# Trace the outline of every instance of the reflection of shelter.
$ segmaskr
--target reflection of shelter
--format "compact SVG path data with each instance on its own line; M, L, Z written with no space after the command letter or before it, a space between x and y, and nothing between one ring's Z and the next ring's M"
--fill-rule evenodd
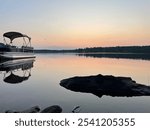
M20 83L24 81L24 80L28 80L28 79L31 75L30 74L27 76L23 76L23 77L16 75L11 72L11 73L8 77L4 78L4 81L8 83L13 83L11 84Z
M35 60L33 59L21 59L19 60L11 60L3 62L0 63L0 71L4 73L4 82L13 84L20 83L26 80L28 80L31 75L31 69L33 66L33 64Z

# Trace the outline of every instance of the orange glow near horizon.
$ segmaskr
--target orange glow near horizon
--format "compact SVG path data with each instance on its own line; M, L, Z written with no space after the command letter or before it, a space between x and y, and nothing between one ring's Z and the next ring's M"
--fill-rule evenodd
M147 61L141 60L141 63L139 60L125 59L121 59L101 58L96 58L86 57L71 55L61 55L57 54L59 55L51 55L43 56L39 56L36 62L35 63L35 68L37 63L40 71L41 70L42 70L41 73L45 73L49 74L50 73L55 75L56 74L63 74L64 78L67 78L73 76L79 76L94 75L101 74L105 75L124 76L131 77L136 81L139 83L147 83L147 79L146 76L150 76L148 72L149 72L150 68L149 70L150 61ZM144 76L146 77L141 77ZM86 66L85 64L86 62ZM138 63L138 67L137 65Z
M138 33L138 31L125 33L113 33L108 34L100 32L89 31L85 32L72 32L64 34L60 34L56 35L51 34L46 37L45 36L41 37L37 37L35 36L33 40L33 44L36 46L57 46L62 46L67 47L67 46L75 48L84 47L88 47L105 46L109 46L134 45L150 45L150 41L149 36L150 34L147 33L143 34Z
M113 46L132 45L149 45L150 41L149 36L150 36L150 32L148 28L142 25L136 24L127 24L126 26L109 23L101 23L99 24L90 23L86 24L77 24L76 27L73 23L73 25L64 25L64 28L54 28L53 26L52 30L47 29L43 33L42 31L42 36L40 33L34 36L34 33L33 36L34 37L33 42L34 44L40 46L45 46L49 47L53 46L70 47L74 48L85 47L107 46Z

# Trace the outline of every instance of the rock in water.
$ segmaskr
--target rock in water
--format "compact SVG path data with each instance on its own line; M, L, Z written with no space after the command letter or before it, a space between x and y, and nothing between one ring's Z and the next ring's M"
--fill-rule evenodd
M35 106L33 107L32 107L28 109L22 111L18 111L8 110L4 112L6 113L38 113L40 110L39 106Z
M72 113L79 113L81 109L80 110L80 106L76 106L75 108L74 106L74 110L73 108Z
M40 110L39 106L35 106L33 107L23 111L20 112L22 113L38 113Z
M53 105L53 106L48 107L41 111L41 113L61 113L62 112L62 108L61 107L57 105Z
M103 95L116 96L125 96L129 97L134 96L150 96L150 86L146 86L146 85L139 84L134 81L129 77L117 77L110 75L103 75L99 74L99 75L92 76L78 77L74 77L62 80L61 79L60 85L66 88L67 89L77 92L82 92L91 93L99 97L102 97Z

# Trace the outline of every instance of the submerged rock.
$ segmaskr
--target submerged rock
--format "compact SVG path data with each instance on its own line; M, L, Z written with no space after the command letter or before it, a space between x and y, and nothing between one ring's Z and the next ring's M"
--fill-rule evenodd
M80 106L76 106L75 108L74 106L74 110L73 108L72 113L79 113L81 109L80 110Z
M53 106L48 107L41 111L40 110L39 106L35 106L25 110L21 111L17 111L9 110L5 111L5 113L40 113L38 112L43 113L61 113L62 112L62 108L61 107L57 105L53 105Z
M48 107L41 111L41 113L61 113L62 112L62 108L60 106L56 105Z
M22 113L36 113L40 111L40 110L39 106L35 106L33 107L32 107L28 109L21 112Z
M28 109L22 111L18 111L8 110L4 112L6 113L38 113L40 110L39 106L35 106L33 107L32 107Z
M103 95L116 96L128 96L126 97L135 96L150 96L150 87L145 85L139 84L137 83L129 77L117 77L110 75L103 75L99 74L99 75L90 76L80 77L74 77L62 80L61 79L60 85L67 89L77 92L82 92L91 93L99 97L102 97Z

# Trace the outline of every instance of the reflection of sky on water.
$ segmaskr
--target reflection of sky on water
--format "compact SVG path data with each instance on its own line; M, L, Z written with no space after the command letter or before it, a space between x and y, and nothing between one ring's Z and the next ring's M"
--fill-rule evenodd
M130 98L122 97L115 97L103 96L101 99L91 94L74 92L67 90L59 85L60 80L74 76L79 76L101 74L108 75L121 76L132 77L132 79L140 83L149 85L150 79L150 61L125 59L98 58L82 57L77 56L73 55L49 54L44 55L37 55L36 61L34 62L34 66L31 71L31 77L26 81L19 84L8 84L3 81L3 77L0 73L0 111L3 112L9 109L18 110L22 110L33 106L38 105L43 108L48 106L55 105L59 105L63 108L63 112L70 112L74 106L81 106L81 112L150 112L149 108L150 104L149 97L134 97Z

